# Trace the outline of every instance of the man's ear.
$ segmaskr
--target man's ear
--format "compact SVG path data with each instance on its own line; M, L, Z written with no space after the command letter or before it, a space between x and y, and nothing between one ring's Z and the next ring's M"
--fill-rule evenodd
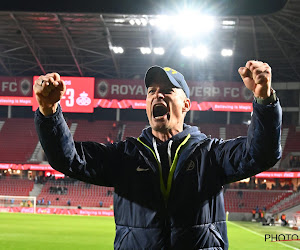
M187 112L186 113L190 110L191 106L191 102L190 99L186 98L184 101L183 112Z

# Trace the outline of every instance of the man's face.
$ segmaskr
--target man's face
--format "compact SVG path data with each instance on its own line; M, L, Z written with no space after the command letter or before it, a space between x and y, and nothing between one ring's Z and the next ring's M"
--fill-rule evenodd
M149 87L147 91L146 106L146 110L149 123L152 129L159 132L165 133L171 130L182 130L185 114L190 108L190 102L182 89L176 88L171 84L169 80L163 79L159 79L154 81Z

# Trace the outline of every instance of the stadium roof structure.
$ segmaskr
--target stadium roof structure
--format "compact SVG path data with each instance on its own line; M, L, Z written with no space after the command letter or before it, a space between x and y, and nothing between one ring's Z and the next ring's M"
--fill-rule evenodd
M289 0L285 6L278 12L266 15L246 16L216 16L215 28L212 33L200 34L192 39L187 37L181 38L175 34L174 29L162 31L155 26L150 25L151 20L156 19L157 15L120 14L96 13L28 12L0 11L0 75L20 76L27 75L39 75L48 72L58 72L62 75L77 76L90 76L102 78L143 78L146 71L151 65L169 66L176 69L185 75L188 80L205 81L232 81L239 80L237 69L250 59L257 59L268 62L271 66L273 71L273 80L277 82L285 82L300 81L300 1L294 0ZM195 57L184 57L179 51L186 46L195 46L200 43L208 46L210 53L206 59L200 60ZM165 55L141 54L140 47L156 48L161 46L165 51ZM225 57L221 56L220 51L224 48L233 49L233 56ZM145 25L130 24L130 20L138 20L145 20ZM124 53L115 54L113 48L115 46L124 48Z

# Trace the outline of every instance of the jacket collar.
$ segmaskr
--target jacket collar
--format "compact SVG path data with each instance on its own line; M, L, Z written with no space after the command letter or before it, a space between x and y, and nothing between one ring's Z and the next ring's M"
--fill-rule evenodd
M199 127L194 126L186 125L188 124L183 124L183 131L175 135L171 138L168 140L179 141L183 140L189 133L191 136L190 140L202 140L206 138L206 135L200 132L198 128ZM154 136L153 136L151 127L148 127L143 130L139 138L149 146L152 148L153 148L152 141Z
M184 124L184 130L171 138L173 140L181 140L185 138L189 133L191 136L188 142L181 150L176 169L174 175L174 179L182 168L187 158L194 152L196 147L207 139L207 136L199 131L198 127ZM157 172L156 161L152 153L152 152L134 138L126 138L130 141L135 144L146 162L150 165L154 172ZM143 130L139 138L146 144L153 149L152 140L153 136L151 126ZM151 160L149 159L149 155L151 155Z

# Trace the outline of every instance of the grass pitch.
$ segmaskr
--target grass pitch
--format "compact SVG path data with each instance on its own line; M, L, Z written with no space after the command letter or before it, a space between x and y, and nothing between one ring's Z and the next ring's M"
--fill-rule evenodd
M80 250L105 249L113 249L113 243L115 234L114 217L78 216L56 215L24 214L0 213L0 250L13 249L11 250L26 249L44 250L51 249L59 250L72 249ZM275 242L265 241L265 234L296 234L300 236L300 232L292 230L288 228L276 227L264 227L257 223L245 222L228 222L228 234L230 246L229 249L253 249L257 250L264 249L300 249L300 241L284 242Z
M269 240L265 241L265 234L269 234L274 236L281 234L297 234L300 240L300 231L293 230L289 228L276 226L263 226L259 223L247 222L232 222L228 221L227 224L229 243L229 249L235 249L233 250L244 249L253 249L257 250L274 249L300 249L300 241L288 241L272 242ZM281 240L283 239L281 235Z
M53 215L28 214L0 213L0 249L7 250L28 249L33 250L65 250L70 249L77 250L82 249L86 250L101 249L113 249L113 244L115 232L114 220L113 217L83 216Z

